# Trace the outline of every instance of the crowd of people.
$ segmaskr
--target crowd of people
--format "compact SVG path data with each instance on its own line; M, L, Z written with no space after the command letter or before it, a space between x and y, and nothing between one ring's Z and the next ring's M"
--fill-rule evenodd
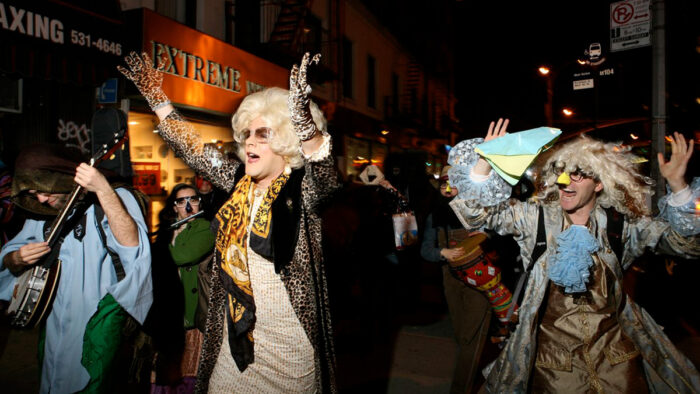
M677 132L670 138L671 156L658 156L660 172L670 189L659 201L659 215L653 216L647 202L654 182L641 173L634 155L620 146L583 136L556 145L536 159L533 196L511 199L512 188L478 152L477 144L505 137L509 120L492 122L484 138L462 141L453 148L434 188L420 161L390 155L381 169L371 164L361 171L356 182L343 182L332 154L332 142L323 113L311 99L306 70L320 58L307 54L291 69L289 89L269 88L246 96L231 119L238 157L232 160L202 141L199 133L170 102L162 86L162 74L147 55L130 54L118 69L132 81L159 119L159 135L197 175L195 184L176 184L165 199L157 230L149 236L142 194L63 146L33 145L20 152L12 174L3 172L0 211L3 227L0 256L0 295L18 327L40 326L39 358L42 393L135 391L157 393L338 393L335 320L357 315L365 348L389 340L400 317L414 314L420 303L421 262L427 262L439 279L459 350L450 392L696 392L700 387L700 375L691 361L678 350L651 316L622 290L624 273L645 251L697 260L700 224L695 205L700 197L700 180L686 181L694 144ZM21 304L23 291L33 303L33 291L45 292L47 309ZM483 351L488 342L499 343L499 353L481 372ZM528 278L515 292L506 271L515 267ZM56 283L34 291L30 275L53 278ZM513 243L517 260L500 242L506 237ZM5 226L13 216L23 220L22 228Z

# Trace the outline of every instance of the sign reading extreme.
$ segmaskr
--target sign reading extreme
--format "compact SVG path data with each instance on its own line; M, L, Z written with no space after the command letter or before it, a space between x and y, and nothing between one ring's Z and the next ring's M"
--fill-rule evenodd
M163 89L173 103L203 109L228 115L232 114L246 95L273 86L288 88L288 70L244 51L220 40L183 25L144 8L143 23L143 50L149 54L156 64L156 59L160 59L159 68L164 74Z

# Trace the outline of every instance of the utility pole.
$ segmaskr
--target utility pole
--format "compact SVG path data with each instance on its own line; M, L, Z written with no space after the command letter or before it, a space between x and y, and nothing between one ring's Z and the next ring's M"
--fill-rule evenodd
M661 175L659 170L657 153L665 154L665 146L666 124L667 115L666 108L666 66L665 61L666 57L665 38L665 4L664 0L652 0L652 104L651 109L652 113L651 148L651 176L656 182L655 193L652 199L652 209L656 208L658 199L666 193L665 180Z
M553 125L553 80L554 76L550 72L550 75L546 76L547 90L547 101L545 105L545 114L546 118L547 126L552 127Z
M553 123L553 86L554 72L549 67L545 66L541 66L538 70L541 76L545 78L546 82L546 101L544 107L546 122L547 126L552 127Z

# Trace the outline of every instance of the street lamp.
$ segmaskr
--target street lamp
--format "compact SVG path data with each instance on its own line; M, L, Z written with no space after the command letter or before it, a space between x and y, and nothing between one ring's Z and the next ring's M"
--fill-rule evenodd
M572 110L568 108L563 108L562 111L563 114L568 117L572 116L574 114L573 110Z
M553 75L551 75L551 69L545 66L538 67L539 74L546 78L547 88L547 100L545 104L545 113L547 126L553 126L553 114L552 110L553 104Z

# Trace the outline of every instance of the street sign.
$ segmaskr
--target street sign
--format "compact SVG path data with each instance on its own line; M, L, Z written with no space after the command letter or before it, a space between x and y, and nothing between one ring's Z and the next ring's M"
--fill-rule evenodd
M610 48L611 52L626 50L650 45L651 17L650 0L629 0L625 1L614 2L610 6L610 30L611 34Z
M98 103L103 104L116 103L117 99L117 88L118 78L110 78L103 83L98 90Z
M591 77L591 79L573 80L573 90L579 90L593 88L594 86L594 81Z

